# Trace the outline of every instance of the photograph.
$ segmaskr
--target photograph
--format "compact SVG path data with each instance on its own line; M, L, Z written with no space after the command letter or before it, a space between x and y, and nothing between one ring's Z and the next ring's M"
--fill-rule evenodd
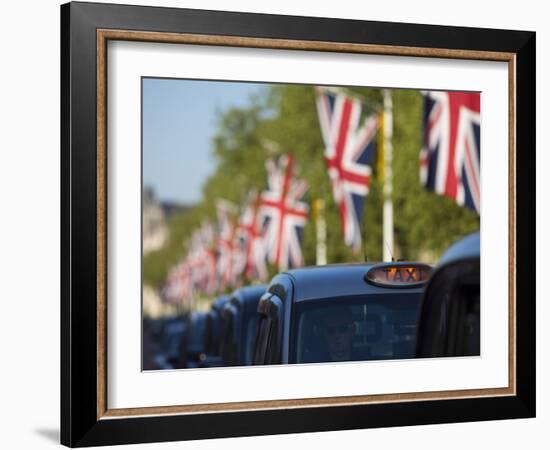
M150 371L281 364L339 363L438 357L480 357L480 330L481 92L476 92L189 79L141 77L142 236L142 371Z

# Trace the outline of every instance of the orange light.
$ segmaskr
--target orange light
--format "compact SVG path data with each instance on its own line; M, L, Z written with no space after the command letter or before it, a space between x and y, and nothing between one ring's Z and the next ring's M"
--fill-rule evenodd
M425 264L409 264L396 263L392 264L385 264L372 267L366 274L366 280L371 283L382 286L395 287L414 287L427 281L431 274L432 268Z

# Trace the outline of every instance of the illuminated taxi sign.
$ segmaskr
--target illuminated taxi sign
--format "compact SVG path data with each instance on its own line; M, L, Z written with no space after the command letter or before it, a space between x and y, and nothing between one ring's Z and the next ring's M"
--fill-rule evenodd
M369 270L365 276L366 281L377 286L399 288L409 288L416 287L425 283L431 275L432 269L429 265L414 263L389 263L374 266Z

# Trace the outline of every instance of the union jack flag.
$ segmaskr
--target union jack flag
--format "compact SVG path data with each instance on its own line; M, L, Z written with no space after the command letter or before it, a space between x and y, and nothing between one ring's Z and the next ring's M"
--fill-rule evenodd
M267 255L267 251L262 224L262 219L259 212L260 204L260 196L252 190L249 194L247 203L241 216L237 228L237 234L242 255L242 271L248 278L255 278L262 281L267 279L268 274L266 265Z
M193 291L192 280L192 270L187 261L183 260L170 270L165 283L161 291L162 298L169 303L176 304L182 304L190 300Z
M325 146L325 157L331 182L334 197L339 208L340 220L345 242L356 254L361 248L361 232L360 225L362 220L364 201L369 189L369 180L372 170L370 165L375 151L375 137L379 124L377 115L372 115L361 120L362 112L362 106L360 101L345 95L333 93L325 89L317 88L317 106L321 130Z
M217 247L218 253L217 264L218 274L222 285L227 286L236 284L235 258L236 254L235 249L235 227L233 221L233 217L235 210L235 206L231 203L224 200L218 200L216 205L218 220L218 228Z
M431 91L424 93L424 130L423 145L420 155L420 177L423 185L441 195L445 195L455 200L457 204L462 205L480 212L480 93L475 93Z
M214 229L211 224L205 223L196 231L195 231L191 237L186 261L192 271L192 277L193 287L202 292L209 294L213 294L217 288L217 284L216 255L213 249Z
M188 244L187 254L169 273L161 292L164 299L172 303L184 303L190 301L196 292L203 292L208 294L212 294L216 291L218 284L218 280L216 262L216 255L213 249L213 243L214 233L212 225L205 223L202 227L195 231L190 238Z
M261 193L261 212L266 224L265 237L269 261L276 265L281 272L290 267L298 267L304 264L300 245L301 237L301 232L307 221L308 205L300 200L307 189L305 181L293 179L293 158L289 155L282 155L276 163L272 160L266 161L266 167L268 174L268 190Z

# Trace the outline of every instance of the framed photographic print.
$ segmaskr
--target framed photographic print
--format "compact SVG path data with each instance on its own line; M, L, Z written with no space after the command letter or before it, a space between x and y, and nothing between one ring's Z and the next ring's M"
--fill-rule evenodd
M62 359L61 442L70 447L531 417L535 416L535 150L535 33L529 32L70 2L61 7L61 114L62 287L61 310Z

